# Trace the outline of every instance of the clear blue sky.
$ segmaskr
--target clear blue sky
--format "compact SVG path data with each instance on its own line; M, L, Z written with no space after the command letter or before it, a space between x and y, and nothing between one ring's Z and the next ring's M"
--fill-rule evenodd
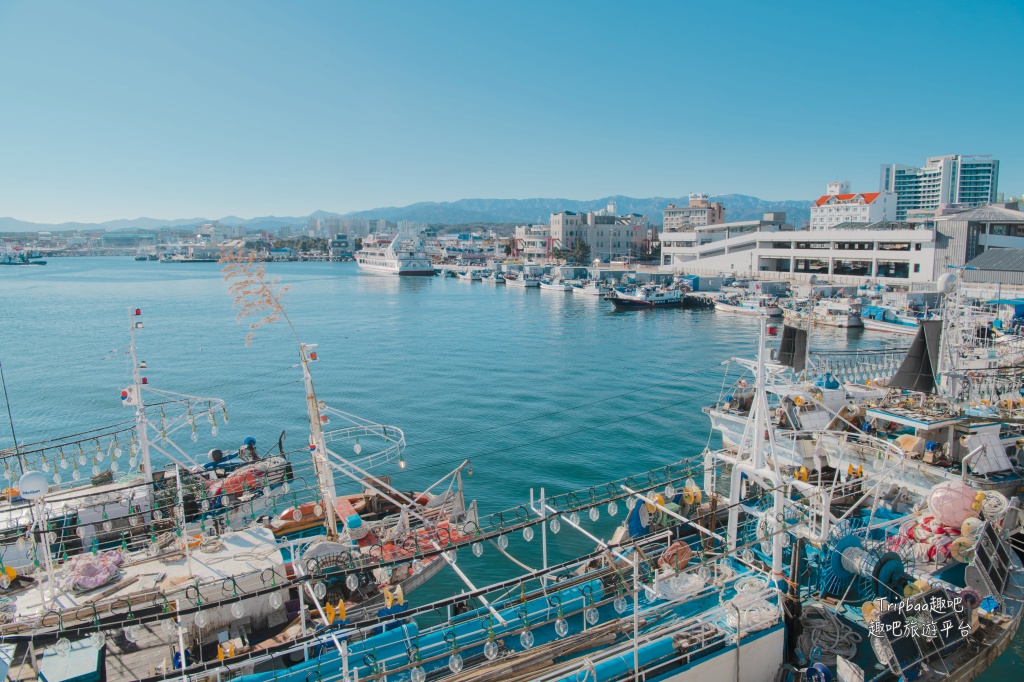
M875 191L882 162L921 164L928 155L990 152L1002 161L1000 189L1009 195L1024 192L1024 2L945 1L864 3L776 2L257 2L0 2L0 214L33 221L288 215L475 197L679 196L691 191L738 192L773 199L813 198L833 179L850 179L856 190Z

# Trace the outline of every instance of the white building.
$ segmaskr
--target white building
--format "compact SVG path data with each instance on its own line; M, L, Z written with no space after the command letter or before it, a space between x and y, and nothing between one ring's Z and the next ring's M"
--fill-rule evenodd
M685 207L678 207L674 204L669 204L663 212L663 229L669 230L682 228L688 226L699 226L716 224L724 222L724 216L725 210L724 205L719 202L710 202L707 193L690 193L689 198L689 205Z
M580 240L589 245L592 260L610 261L624 258L641 256L649 222L646 216L638 214L617 215L615 203L611 203L604 209L583 214L567 211L551 214L549 226L551 243L549 248L571 250Z
M999 161L992 159L990 155L954 155L929 157L923 168L892 164L882 165L880 176L880 190L896 192L897 197L896 220L905 220L908 211L921 210L934 210L945 204L959 204L967 206L978 206L997 201Z
M850 192L849 181L840 181L827 184L827 193L816 200L811 208L810 230L830 229L844 223L861 223L868 224L896 220L897 197L894 192L889 191L854 194Z
M761 221L742 221L661 233L662 270L690 274L717 274L727 272L751 276L806 279L812 275L845 283L861 283L866 278L888 283L933 281L936 273L936 230L900 223L890 223L843 228L828 228L815 231L795 230L785 222L785 213L767 213Z
M515 227L516 255L526 260L540 260L547 257L552 246L551 229L549 225L536 224L519 226Z

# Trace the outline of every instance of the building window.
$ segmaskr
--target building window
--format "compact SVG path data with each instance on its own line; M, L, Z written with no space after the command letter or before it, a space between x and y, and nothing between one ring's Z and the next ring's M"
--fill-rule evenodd
M918 251L922 250L922 244L920 243L915 243L915 250Z
M913 272L915 273L919 273L920 271L920 264L914 264L913 268Z

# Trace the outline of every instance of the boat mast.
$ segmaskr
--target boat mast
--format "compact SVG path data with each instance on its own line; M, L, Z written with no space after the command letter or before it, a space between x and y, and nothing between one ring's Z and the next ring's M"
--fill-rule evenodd
M316 352L312 350L317 344L304 344L300 342L300 357L306 394L307 410L310 427L310 438L309 445L313 464L325 510L325 528L328 539L334 541L338 540L335 512L336 495L332 469L327 458L327 450L322 427L320 408L309 368L309 362L317 360Z
M133 385L136 401L136 430L144 476L147 482L152 482L153 475L149 449L148 426L142 389L146 382L141 376L140 371L141 367L137 357L135 335L136 329L143 330L143 324L141 318L141 308L129 308L129 326L130 338L129 353L132 366Z

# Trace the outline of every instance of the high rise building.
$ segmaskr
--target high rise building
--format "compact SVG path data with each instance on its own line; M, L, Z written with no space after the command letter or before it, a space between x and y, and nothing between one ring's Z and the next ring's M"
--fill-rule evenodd
M923 168L891 164L882 165L880 176L880 191L891 191L897 194L896 220L901 221L906 219L908 211L934 210L943 205L956 204L967 206L977 206L995 202L997 198L999 161L988 155L954 155L929 157Z

